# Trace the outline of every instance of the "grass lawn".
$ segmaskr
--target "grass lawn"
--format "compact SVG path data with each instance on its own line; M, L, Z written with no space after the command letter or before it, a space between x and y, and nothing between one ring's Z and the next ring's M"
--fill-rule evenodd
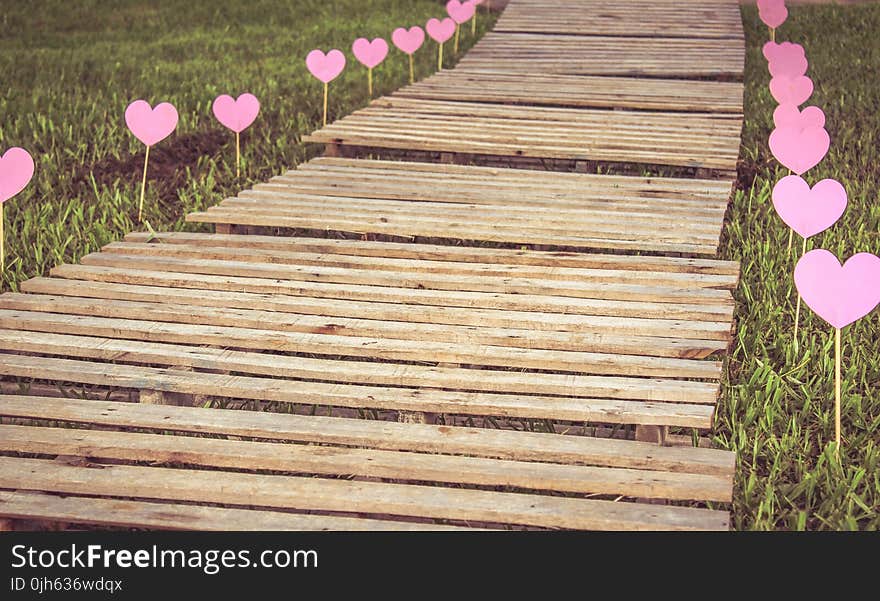
M796 258L786 255L788 230L773 210L770 194L773 184L789 172L776 164L767 146L775 103L767 88L769 76L761 48L768 35L753 5L742 8L747 39L745 121L739 185L731 209L721 255L742 261L743 280L737 292L738 309L735 346L716 427L716 442L739 453L739 466L735 487L734 526L739 529L880 529L880 315L877 311L843 331L843 447L839 462L826 445L834 439L833 338L831 327L806 309L797 343L793 340L793 313L796 296L791 277ZM803 44L810 64L808 73L817 88L807 105L816 105L825 111L832 146L827 157L804 176L811 185L823 178L837 178L848 191L850 205L837 225L810 240L807 248L826 248L844 259L859 251L880 252L880 82L876 76L880 67L880 3L849 6L792 6L788 21L778 30L778 41L789 40Z
M424 25L429 18L446 16L444 6L435 0L256 0L218 2L214 0L84 0L73 4L60 0L36 0L27 2L3 2L3 26L0 35L0 72L4 73L5 91L0 104L0 149L21 145L32 153L37 167L33 181L22 193L5 204L7 264L0 290L15 290L19 282L43 274L60 262L71 262L134 229L143 229L135 223L145 147L125 128L124 108L136 98L174 103L181 116L176 132L151 150L144 218L155 229L181 229L185 213L201 210L255 182L262 181L310 157L300 137L319 127L323 86L307 72L304 60L311 48L340 48L349 60L343 76L331 83L330 120L367 104L367 70L353 59L350 46L357 37L389 37L396 26ZM210 110L214 98L223 92L235 96L247 90L257 95L263 107L255 124L241 135L245 167L240 181L235 180L234 135L217 123ZM374 95L379 96L408 83L408 57L392 46L386 61L374 70ZM428 38L416 55L416 78L425 78L437 68L436 43ZM477 36L491 26L490 16L480 10ZM469 23L461 32L462 51L473 45ZM447 66L454 63L451 41L446 44L444 59Z

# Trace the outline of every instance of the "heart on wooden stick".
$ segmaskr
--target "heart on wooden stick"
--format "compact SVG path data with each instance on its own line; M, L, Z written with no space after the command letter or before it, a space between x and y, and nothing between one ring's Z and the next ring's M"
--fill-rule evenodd
M325 84L327 84L339 76L345 67L346 61L344 54L337 49L333 49L326 53L318 49L314 49L306 56L306 64L307 68L312 75Z
M449 16L456 24L462 24L466 22L474 16L476 5L472 2L468 0L463 1L457 0L449 0L446 5L446 9Z
M811 126L820 127L824 127L826 121L824 112L816 106L809 106L800 111L797 105L787 103L783 103L776 108L773 114L773 118L775 127L795 127L802 130Z
M457 24L450 18L444 18L442 21L432 17L427 23L425 28L429 36L438 43L438 70L442 70L443 66L443 45L457 30Z
M801 175L819 163L829 151L830 139L826 130L822 127L811 126L803 129L789 126L774 129L769 138L769 147L774 157L784 166L788 168L797 175Z
M797 263L794 273L795 284L805 303L818 315L835 328L843 328L870 313L880 302L880 258L870 253L859 253L852 256L842 266L834 254L824 249L816 249L806 253Z
M852 256L842 266L834 254L824 249L816 249L804 254L798 262L794 271L794 281L800 296L811 309L834 328L835 338L835 432L836 445L835 452L839 453L841 446L841 329L867 315L880 304L880 258L870 253L859 253Z
M766 6L762 9L759 8L759 17L765 25L774 30L784 23L788 16L788 12L783 2L779 2L768 6Z
M386 58L389 48L387 42L382 38L376 38L371 41L364 38L358 38L353 44L352 49L356 59L368 68L368 94L371 99L373 95L373 69L381 63Z
M228 95L224 94L218 96L213 103L212 110L219 122L235 133L236 157L236 177L240 177L241 158L240 143L240 133L254 122L260 110L259 100L252 94L244 92L235 99Z
M136 100L127 107L124 115L127 126L137 139L146 145L146 149L138 214L138 222L142 222L142 216L150 148L157 143L169 136L176 128L179 117L176 108L169 103L163 102L152 108L149 103L144 100Z
M779 75L772 78L769 84L769 88L772 96L779 104L791 104L798 106L806 102L812 94L814 89L812 80L808 77L802 75L795 77Z
M176 108L171 104L167 102L160 103L153 109L146 100L136 100L127 107L125 113L125 123L137 139L147 146L152 146L169 136L176 128L179 118Z
M763 45L762 50L763 55L768 62L775 60L777 57L787 55L790 53L796 56L805 57L805 52L802 45L788 41L780 43L773 41L768 41Z
M344 54L337 49L333 49L326 53L318 49L314 49L306 56L306 64L307 68L311 74L324 84L323 105L323 123L326 127L328 110L329 83L341 74L346 64L346 60Z
M423 44L425 37L425 31L417 25L407 29L401 27L394 30L392 34L392 41L398 49L407 54L411 55L417 51Z
M11 147L0 158L0 205L13 197L23 190L31 180L34 173L35 165L32 157L27 150L17 147Z
M5 242L3 204L23 190L34 176L34 160L27 150L17 147L11 147L0 158L0 276L5 269Z
M804 238L808 238L829 228L837 222L847 208L847 193L843 186L835 179L822 179L811 188L805 180L796 175L790 175L781 179L773 188L772 199L774 207L782 220L799 235Z
M455 22L450 18L446 18L439 20L435 18L432 18L427 21L425 29L428 35L438 43L441 44L449 40L455 32Z
M386 41L382 38L376 38L371 41L365 38L359 38L352 44L352 49L356 59L369 69L375 68L386 58L389 49Z

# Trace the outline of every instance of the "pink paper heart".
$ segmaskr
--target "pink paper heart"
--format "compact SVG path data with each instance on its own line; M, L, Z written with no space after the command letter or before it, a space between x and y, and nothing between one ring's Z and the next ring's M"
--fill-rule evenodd
M780 6L784 6L784 0L757 0L756 4L759 10L772 10Z
M779 4L768 7L763 10L759 10L759 16L763 23L771 28L776 28L783 24L787 18L788 12L784 4Z
M808 170L818 164L827 153L830 145L830 139L827 131L823 128L812 126L801 129L789 126L774 129L769 138L769 147L775 158L784 166L790 169L797 175L801 175Z
M804 302L818 315L835 328L843 328L871 312L880 302L880 258L870 253L858 253L849 258L842 267L835 255L825 249L817 249L807 252L798 262L794 271L794 278L797 289Z
M155 108L151 108L150 104L144 100L136 100L129 105L125 112L125 120L128 127L135 136L143 143L148 146L152 146L170 135L175 129L179 119L177 109L168 102L159 103Z
M376 38L370 41L365 38L358 38L353 44L352 49L356 59L368 68L373 68L377 66L386 58L389 48L387 42L382 38Z
M425 32L420 26L413 26L408 30L402 27L394 30L392 34L392 41L396 47L406 54L412 54L422 46L425 38Z
M466 22L474 15L476 7L471 1L467 0L463 2L458 0L449 0L446 5L446 9L448 14L458 25Z
M796 127L802 130L811 126L824 127L825 123L825 115L823 111L815 106L806 107L802 111L798 109L797 105L785 103L778 106L774 111L773 118L775 127Z
M328 83L337 77L343 70L346 64L346 60L344 54L337 49L330 50L326 55L319 49L310 51L306 58L306 65L311 74L323 83Z
M0 158L0 205L15 196L25 188L32 178L34 171L34 162L30 154L24 149L17 147L11 147Z
M772 77L781 76L795 77L804 75L808 68L808 61L804 55L798 55L795 49L788 50L779 50L768 63L768 68Z
M450 18L444 18L442 21L432 17L427 23L425 28L429 36L437 42L439 43L443 43L451 38L455 31L456 25L454 21Z
M779 56L791 54L795 56L805 57L805 52L802 46L799 44L788 42L777 43L773 41L767 41L762 48L762 52L766 60L769 62Z
M835 179L824 179L815 184L812 189L800 176L790 175L781 179L773 188L772 197L774 207L781 218L786 224L803 238L807 238L823 231L834 225L846 209L847 203L847 193L843 186Z
M236 100L225 94L218 96L213 103L212 108L214 114L220 123L234 132L239 133L251 125L258 115L260 108L259 100L251 93L243 93Z
M779 75L772 78L769 85L771 94L776 101L781 104L792 104L798 106L806 101L812 94L814 88L812 80L804 75L793 77Z

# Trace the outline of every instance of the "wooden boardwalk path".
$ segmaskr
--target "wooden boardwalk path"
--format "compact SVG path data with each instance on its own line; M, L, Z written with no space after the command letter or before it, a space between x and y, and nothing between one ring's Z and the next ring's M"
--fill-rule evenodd
M216 233L136 233L0 297L0 513L9 520L161 528L238 529L435 529L460 528L727 529L734 454L706 447L731 334L738 264L714 259L737 162L742 84L704 79L714 75L741 77L742 35L735 3L699 1L681 22L657 12L658 26L630 37L620 23L662 4L634 2L600 10L591 2L513 0L495 29L455 68L408 87L315 133L309 139L326 144L329 153L186 219L215 227ZM636 77L624 70L608 76L544 70L542 55L564 64L569 47L577 48L576 63L599 64L610 35L665 78ZM500 60L523 34L543 38L527 61ZM620 175L510 168L567 165L589 172L605 163L632 167ZM680 169L672 178L634 173L645 166ZM390 149L408 161L363 158ZM688 61L676 55L679 45L694 49Z

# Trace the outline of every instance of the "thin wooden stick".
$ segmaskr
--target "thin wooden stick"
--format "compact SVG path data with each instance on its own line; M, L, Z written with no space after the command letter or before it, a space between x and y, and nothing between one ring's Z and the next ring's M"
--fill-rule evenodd
M787 254L790 258L791 254L793 239L793 230L791 229L790 228L789 233L787 249Z
M471 21L472 25L472 36L476 36L476 30L477 12L475 8L475 11Z
M455 38L454 43L454 54L457 55L459 50L460 25L456 24Z
M142 182L142 187L140 197L138 216L138 222L140 223L142 220L142 215L145 193L146 180L150 146L147 146L146 149L145 159Z
M236 132L235 136L236 140L236 177L239 178L240 176L240 133Z
M443 66L443 43L441 42L438 47L438 70L442 70Z
M796 313L794 327L794 337L795 343L797 346L797 340L799 324L799 316L801 304L801 296L799 292L796 305ZM802 252L801 255L802 257L806 252L806 247L807 239L803 238Z
M835 418L836 446L835 453L839 455L841 444L841 332L840 328L835 328Z
M776 29L774 28L770 28L770 35L771 41L775 42L776 38Z
M326 126L327 122L328 95L328 83L324 83L324 87L323 110L323 125Z
M410 84L414 84L414 58L413 54L409 54L409 68L410 80Z
M372 100L373 94L373 87L372 68L368 68L368 93L370 99L371 97Z

